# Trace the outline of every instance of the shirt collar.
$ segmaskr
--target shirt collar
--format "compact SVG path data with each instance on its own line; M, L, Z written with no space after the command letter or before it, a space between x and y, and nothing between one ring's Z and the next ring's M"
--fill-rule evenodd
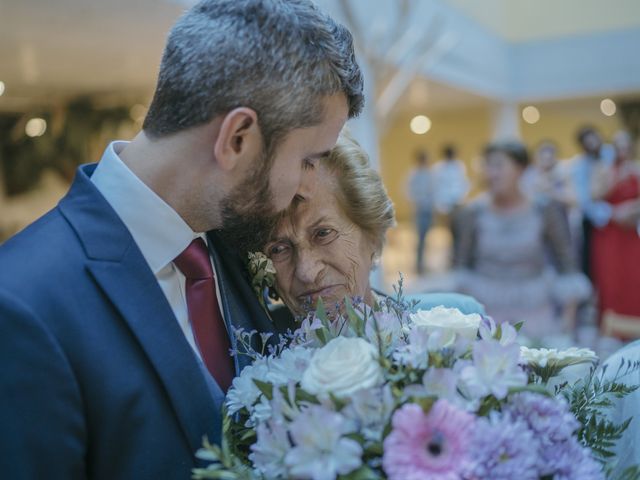
M203 234L194 232L171 206L170 206L134 174L117 155L130 142L116 141L109 144L93 174L91 180L115 211L128 229L154 274L156 274L176 258L197 237L203 237Z

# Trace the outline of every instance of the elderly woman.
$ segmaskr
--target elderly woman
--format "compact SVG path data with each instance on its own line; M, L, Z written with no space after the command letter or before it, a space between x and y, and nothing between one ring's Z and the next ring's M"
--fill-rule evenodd
M355 141L343 132L333 150L319 164L316 173L315 191L308 198L296 199L288 210L283 214L264 251L272 259L276 272L276 291L294 315L303 315L316 306L319 297L327 304L339 303L346 297L360 297L368 304L372 305L377 295L369 284L369 275L382 251L386 232L395 223L393 206L377 172L369 166L368 156ZM418 297L423 309L440 304L459 308L466 313L482 312L482 307L471 298L453 294L433 294Z

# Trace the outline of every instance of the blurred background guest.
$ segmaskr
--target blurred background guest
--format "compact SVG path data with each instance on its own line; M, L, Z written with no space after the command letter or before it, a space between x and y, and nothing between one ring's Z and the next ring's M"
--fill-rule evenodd
M590 285L585 276L578 272L574 259L566 217L560 205L552 200L542 203L529 200L520 187L521 177L529 162L527 149L519 142L500 142L489 144L484 150L484 170L488 191L461 211L456 221L460 236L454 258L458 289L475 297L484 304L489 315L500 322L508 321L512 323L524 321L523 334L534 341L551 335L564 333L573 334L575 326L575 310L577 302L590 294ZM546 250L552 253L555 273L547 269Z
M424 273L424 255L426 234L431 226L433 215L433 188L432 175L429 169L427 152L423 150L419 150L415 156L416 166L409 175L407 191L410 199L414 206L415 226L418 238L416 256L416 271L419 275Z
M449 230L452 236L452 243L456 244L456 238L455 229L451 228L451 221L450 217L454 210L460 207L462 203L469 191L469 182L465 165L457 156L457 151L454 145L448 143L442 150L442 160L438 161L432 168L432 177L434 200L434 207L437 214L437 222L444 230Z
M555 201L565 206L570 202L570 196L568 180L564 174L561 167L558 162L557 152L557 148L554 142L550 140L545 140L538 145L535 151L534 162L529 165L524 172L521 178L521 186L525 194L533 200L542 202Z
M621 220L621 215L615 215L605 226L594 228L592 234L592 269L594 284L598 293L600 317L604 333L626 339L640 338L640 297L637 292L640 285L640 238L637 228L640 217L640 168L634 160L634 151L631 136L626 132L618 132L614 138L615 162L612 166L601 165L595 170L592 180L592 196L595 201L607 201L615 211L621 205L628 205L628 211Z
M594 227L604 227L609 221L612 214L611 205L604 201L593 199L591 192L592 178L595 170L600 166L607 168L613 164L615 153L610 145L604 145L598 131L593 126L584 126L579 129L576 138L583 152L571 159L570 174L575 200L582 214L581 266L584 273L591 278L591 234Z
M450 144L444 147L442 152L443 158L432 166L432 170L434 206L438 213L447 216L451 213L454 208L462 203L469 190L469 182L467 178L466 168L463 162L457 158L457 152L454 146Z

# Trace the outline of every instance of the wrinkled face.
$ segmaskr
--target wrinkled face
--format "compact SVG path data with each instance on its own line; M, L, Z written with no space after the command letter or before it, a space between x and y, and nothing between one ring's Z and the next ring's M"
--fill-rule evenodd
M332 306L347 297L362 297L366 302L371 300L369 277L373 262L374 248L361 229L350 220L339 205L335 192L337 187L334 175L321 166L317 172L317 182L313 196L295 204L290 215L282 220L265 248L265 253L272 259L276 272L276 291L294 313L303 314L316 306L318 298L322 298L326 306Z
M348 117L348 108L345 96L341 93L325 98L324 105L325 114L322 122L316 125L291 131L279 144L272 159L267 159L263 151L254 161L252 168L245 179L222 202L223 221L222 226L222 236L239 251L257 251L266 243L268 233L273 230L277 214L287 208L296 194L305 196L310 188L309 183L315 178L311 174L321 157L327 153L336 143L338 136Z
M523 170L509 156L502 152L493 152L486 157L484 165L484 171L489 191L493 196L500 197L508 197L518 192L519 186L519 181Z

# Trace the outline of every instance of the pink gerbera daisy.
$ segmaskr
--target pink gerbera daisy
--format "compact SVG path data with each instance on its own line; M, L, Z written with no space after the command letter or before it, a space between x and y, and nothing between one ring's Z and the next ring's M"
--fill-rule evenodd
M475 420L472 415L453 406L444 400L438 400L426 415L418 404L407 404L395 412L392 419L392 430L384 442L383 467L390 480L418 480L427 478L431 480L458 480L467 469L470 461L469 451L472 428Z

